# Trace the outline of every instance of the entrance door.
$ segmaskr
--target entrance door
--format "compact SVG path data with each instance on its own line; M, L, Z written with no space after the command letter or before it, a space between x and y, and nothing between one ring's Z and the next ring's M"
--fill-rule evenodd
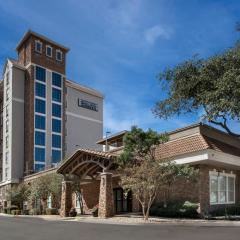
M119 213L130 212L132 211L132 194L130 190L127 195L126 197L122 188L116 188L114 189L113 190L114 197L115 213Z

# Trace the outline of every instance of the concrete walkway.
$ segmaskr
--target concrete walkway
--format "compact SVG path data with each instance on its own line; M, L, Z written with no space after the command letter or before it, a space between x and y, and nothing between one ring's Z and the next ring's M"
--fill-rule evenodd
M129 225L155 224L168 225L203 226L240 226L240 221L217 220L212 220L192 219L178 219L166 218L150 217L148 221L146 222L143 220L141 215L118 215L111 218L103 219L90 216L92 215L87 215L72 217L63 218L58 215L19 215L17 216L5 214L0 213L0 216L3 216L17 218L30 218L41 219L47 221L65 221L69 222L71 221L76 222L93 223L106 224Z

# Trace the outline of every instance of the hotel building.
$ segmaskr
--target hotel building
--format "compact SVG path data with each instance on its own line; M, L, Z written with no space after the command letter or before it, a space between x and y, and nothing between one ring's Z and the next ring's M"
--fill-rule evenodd
M66 47L39 34L29 30L23 37L17 46L18 60L7 59L3 69L2 81L0 83L1 124L0 131L1 136L0 147L0 198L6 187L19 182L25 176L47 169L54 167L63 159L67 158L79 147L91 149L101 150L96 143L102 137L103 125L103 95L98 91L71 81L66 78L66 60L69 49Z

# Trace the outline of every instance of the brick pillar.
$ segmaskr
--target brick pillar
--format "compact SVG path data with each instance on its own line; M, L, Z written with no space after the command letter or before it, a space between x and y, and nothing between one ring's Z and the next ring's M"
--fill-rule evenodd
M100 186L99 200L99 204L98 217L102 218L106 218L111 217L114 215L114 204L113 197L112 178L112 173L104 172L100 174L101 179Z
M71 185L72 183L73 182L64 180L62 183L62 189L61 200L61 204L60 215L63 217L68 217L69 215L69 211L71 210L72 204L72 187Z
M207 214L208 214L210 204L209 187L209 170L207 166L201 165L200 166L199 171L200 169L199 175L200 173L199 180L199 194L200 210L200 214L203 216Z

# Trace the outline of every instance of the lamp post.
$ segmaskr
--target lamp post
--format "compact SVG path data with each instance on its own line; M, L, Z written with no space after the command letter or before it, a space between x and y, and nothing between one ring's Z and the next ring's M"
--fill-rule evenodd
M106 138L105 151L108 151L108 142L107 140L108 134L112 133L110 131L106 131Z

